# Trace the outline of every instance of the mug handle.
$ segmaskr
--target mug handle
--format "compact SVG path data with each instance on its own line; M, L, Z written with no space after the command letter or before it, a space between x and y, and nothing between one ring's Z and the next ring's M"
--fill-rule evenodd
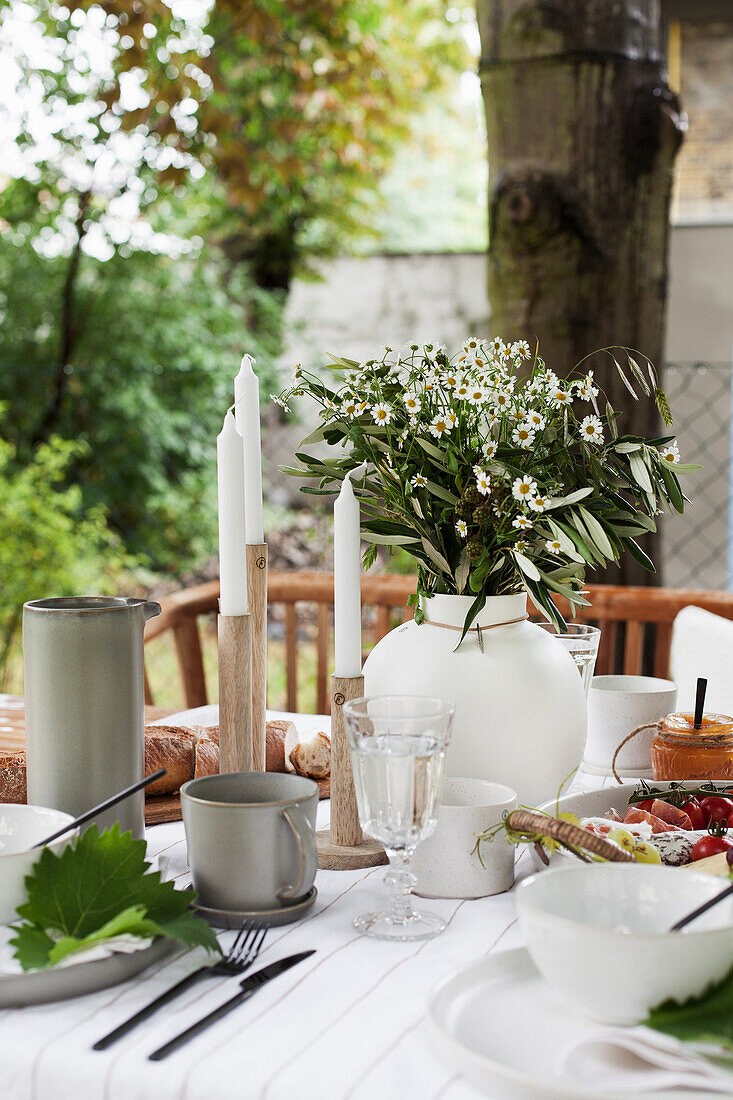
M299 807L295 806L282 810L283 816L292 830L298 848L300 859L300 866L299 879L295 886L284 886L277 892L280 900L291 900L299 898L303 893L304 882L313 882L317 869L317 851L313 827L307 817Z

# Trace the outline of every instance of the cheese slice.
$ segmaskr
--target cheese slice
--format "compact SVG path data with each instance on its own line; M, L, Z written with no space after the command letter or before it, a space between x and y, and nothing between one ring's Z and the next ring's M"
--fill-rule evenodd
M691 863L686 865L686 869L707 873L722 877L727 877L731 870L727 862L725 851L714 855Z

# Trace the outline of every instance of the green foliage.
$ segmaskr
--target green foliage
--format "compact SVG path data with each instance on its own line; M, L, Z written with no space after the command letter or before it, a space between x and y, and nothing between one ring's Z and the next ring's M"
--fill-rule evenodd
M151 568L176 573L201 560L215 544L216 502L215 441L226 408L233 398L232 381L243 348L261 356L263 392L274 379L271 363L278 343L280 307L273 297L253 288L240 270L224 285L215 265L200 258L173 259L150 252L115 253L108 262L82 257L72 317L76 341L63 371L58 366L63 324L63 285L70 259L43 257L27 239L15 243L0 237L0 364L0 397L13 412L0 426L0 434L13 445L19 462L33 461L34 441L44 435L44 419L60 384L64 395L53 428L54 434L85 444L69 451L65 477L78 485L85 508L104 507L129 552ZM258 309L261 328L257 339L249 333L245 318L249 307ZM10 531L14 552L21 561L23 543Z
M716 1044L733 1053L733 968L720 983L715 984L698 997L693 997L683 1003L671 999L652 1010L645 1025L684 1041Z
M124 934L146 937L161 935L193 946L200 945L218 952L218 943L211 927L188 908L194 897L190 892L177 890L172 882L162 882L158 872L149 873L150 864L145 860L146 845L144 840L133 840L131 833L121 834L118 823L110 830L99 831L96 825L90 826L74 844L70 844L58 855L46 847L25 882L28 899L17 910L22 920L11 943L24 970L41 968L55 963L70 954L105 939Z
M122 549L118 537L110 531L102 506L85 507L80 487L66 482L71 463L83 461L88 448L84 443L71 443L55 438L37 448L28 463L20 463L14 445L0 438L0 515L2 522L0 551L0 690L3 686L10 647L18 637L23 603L30 599L90 592L108 594L117 590L123 571L130 563ZM0 429L6 424L0 415Z

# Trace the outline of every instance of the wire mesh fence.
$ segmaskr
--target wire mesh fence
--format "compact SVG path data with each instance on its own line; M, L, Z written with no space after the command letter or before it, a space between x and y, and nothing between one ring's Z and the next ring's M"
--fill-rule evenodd
M668 586L713 589L733 589L733 560L731 530L733 515L730 508L732 456L731 447L731 363L675 362L667 365L664 383L675 418L675 427L683 462L702 463L703 469L684 477L683 488L690 501L683 516L666 516L662 522L662 582Z

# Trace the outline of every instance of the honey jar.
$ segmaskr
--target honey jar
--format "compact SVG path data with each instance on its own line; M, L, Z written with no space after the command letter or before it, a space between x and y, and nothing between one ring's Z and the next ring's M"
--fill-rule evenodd
M651 746L651 757L654 780L685 780L689 779L733 781L733 718L724 715L710 714L703 717L700 728L695 729L693 713L678 713L669 715L662 720Z

